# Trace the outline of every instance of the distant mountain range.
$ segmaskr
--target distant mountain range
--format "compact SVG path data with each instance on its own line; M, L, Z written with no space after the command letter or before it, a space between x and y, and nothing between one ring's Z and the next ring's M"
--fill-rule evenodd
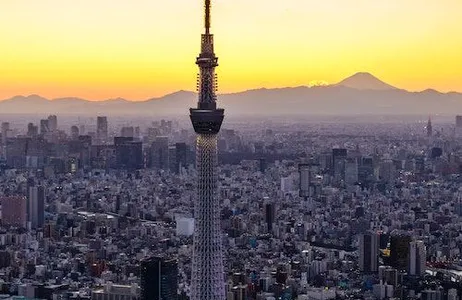
M444 93L429 89L421 92L411 92L391 86L368 73L358 73L336 84L324 86L267 89L263 88L236 93L219 95L219 105L226 109L226 114L235 116L252 115L343 115L374 114L383 115L404 114L408 115L447 114L453 115L462 112L462 94L454 92ZM0 114L76 114L95 115L99 114L110 115L128 115L132 114L162 116L184 115L188 113L188 108L196 105L197 97L195 93L187 91L180 91L159 98L155 98L144 101L135 102L120 98L97 102L76 98L64 98L49 100L36 95L24 96L17 96L0 102Z

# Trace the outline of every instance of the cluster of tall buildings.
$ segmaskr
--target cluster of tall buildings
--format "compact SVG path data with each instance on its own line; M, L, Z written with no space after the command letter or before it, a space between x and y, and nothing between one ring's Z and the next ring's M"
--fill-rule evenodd
M107 117L97 117L97 132L84 132L84 128L73 125L68 134L57 127L57 116L51 116L47 119L40 121L46 131L38 131L36 126L32 123L28 124L26 134L13 136L9 123L4 122L2 126L2 135L1 152L3 159L3 165L7 168L41 169L45 174L74 173L80 169L91 168L107 169L111 168L133 170L148 168L154 168L177 173L185 172L194 163L194 153L190 146L183 142L171 142L168 136L163 135L172 131L172 123L163 120L159 126L148 128L146 134L141 133L139 127L127 126L122 127L119 135L108 135L108 126Z
M25 196L18 196L16 195L0 197L1 211L2 218L1 223L4 226L20 227L21 228L37 229L42 228L45 222L45 204L46 200L45 191L45 187L41 185L36 185L33 180L29 180L23 187L26 189ZM6 192L7 195L10 192Z

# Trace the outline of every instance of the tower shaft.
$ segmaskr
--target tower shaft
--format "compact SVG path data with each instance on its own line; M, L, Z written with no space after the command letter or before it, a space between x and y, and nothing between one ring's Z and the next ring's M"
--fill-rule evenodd
M225 300L225 289L223 259L222 239L220 217L220 203L218 197L217 186L218 182L217 175L217 135L220 130L224 117L224 110L216 107L216 90L217 84L216 80L215 69L218 65L218 59L215 55L213 36L210 32L210 21L211 15L210 11L211 1L205 0L205 32L201 37L201 52L197 58L196 63L200 70L198 81L198 98L197 108L190 108L190 116L194 129L197 134L196 145L197 187L197 194L194 205L195 229L194 233L191 282L191 300Z
M195 226L193 252L191 287L191 300L225 300L224 272L221 229L220 218L220 204L217 193L217 138L215 134L201 134L197 136L197 149L196 157L198 176L198 192L195 204Z

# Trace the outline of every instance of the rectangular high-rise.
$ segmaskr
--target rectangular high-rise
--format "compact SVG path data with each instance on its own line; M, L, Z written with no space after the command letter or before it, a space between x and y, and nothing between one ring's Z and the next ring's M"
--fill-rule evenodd
M274 224L276 220L276 212L275 203L272 201L266 200L264 204L264 212L266 227L268 233L273 233Z
M52 132L56 132L58 128L58 123L57 116L55 115L50 115L48 118L48 122L49 130Z
M141 300L178 300L178 264L176 259L172 259L161 257L152 257L141 262Z
M45 188L42 186L29 186L29 196L27 204L27 221L31 223L31 228L35 229L43 227L44 221L45 195Z
M409 245L409 267L408 274L412 276L421 276L425 274L426 266L426 249L425 245L423 241L412 241Z
M189 148L187 144L185 143L176 143L175 146L176 150L175 169L176 174L180 174L183 168L187 168L188 164L188 156Z
M27 201L24 197L14 196L8 197L2 197L0 200L1 204L2 218L2 224L5 226L13 226L17 227L26 228L27 214Z
M345 171L345 164L347 156L347 149L341 148L336 148L332 149L332 174L334 177L334 181L339 182L344 179Z
M307 198L310 196L311 178L312 177L310 164L299 164L299 193L300 197Z
M361 234L359 240L359 267L361 272L368 273L374 273L378 272L379 246L379 239L378 234L372 233Z
M133 170L140 169L144 167L144 163L142 147L142 142L133 141L133 137L115 137L114 142L116 158L116 166L117 168Z
M105 144L107 143L108 135L108 121L106 116L98 116L97 119L97 130L96 135L98 144Z
M47 119L44 119L40 120L40 134L43 135L48 134L46 133L50 132L49 124L49 120Z
M6 141L9 135L10 129L10 123L8 122L4 122L1 124L2 136L2 144L5 145L6 143Z
M157 136L151 147L151 167L158 169L167 170L169 167L169 140L167 136Z
M397 233L398 234L392 234L390 238L390 265L399 270L403 271L407 269L409 262L409 251L410 243L412 239L409 235Z

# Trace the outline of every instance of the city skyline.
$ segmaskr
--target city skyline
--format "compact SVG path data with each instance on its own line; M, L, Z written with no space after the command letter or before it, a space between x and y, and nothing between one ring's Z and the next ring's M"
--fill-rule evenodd
M421 0L360 0L292 1L234 0L158 0L38 1L14 0L4 5L0 14L0 36L6 44L0 52L0 149L0 292L2 300L208 300L409 299L462 300L462 92L447 92L458 89L462 66L457 51L462 43L458 32L462 6L461 0L448 0L422 5ZM2 93L34 88L19 95L1 102ZM219 77L224 86L219 92Z
M462 43L459 33L462 25L457 22L461 15L462 2L451 0L423 4L413 0L402 3L398 1L326 1L322 3L298 0L285 3L259 0L249 3L239 0L231 2L217 1L214 5L213 33L217 35L217 50L223 57L219 74L220 92L227 93L263 87L269 88L308 85L317 81L335 83L357 72L369 72L394 86L413 91L432 88L445 92L462 90L458 81L462 76L462 62L457 52ZM133 3L118 1L81 1L72 4L50 0L39 3L17 1L4 4L0 17L0 31L5 47L0 58L4 70L0 74L2 85L0 100L17 95L38 94L48 98L75 96L92 100L101 100L120 97L135 100L143 100L181 90L193 90L196 70L189 58L196 55L198 44L194 34L202 28L201 19L196 17L203 10L200 1L183 2L137 1Z

